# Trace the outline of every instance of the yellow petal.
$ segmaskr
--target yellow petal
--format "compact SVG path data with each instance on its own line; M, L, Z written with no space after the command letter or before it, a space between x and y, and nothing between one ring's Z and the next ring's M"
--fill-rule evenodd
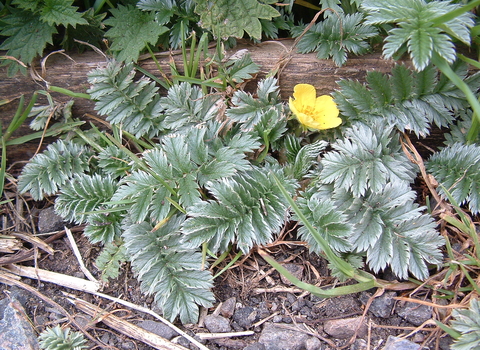
M295 105L295 102L290 96L289 101L289 107L292 113L296 116L297 116L299 112L298 111Z
M309 106L314 107L316 98L316 91L315 87L309 84L297 84L294 88L294 92L293 96L295 99L294 103L296 107L296 109L300 111L304 109L304 107Z
M342 122L341 118L338 117L339 113L337 106L332 97L327 95L324 95L317 98L315 105L315 110L313 116L316 122L316 128L321 130L325 129L334 128L340 125Z

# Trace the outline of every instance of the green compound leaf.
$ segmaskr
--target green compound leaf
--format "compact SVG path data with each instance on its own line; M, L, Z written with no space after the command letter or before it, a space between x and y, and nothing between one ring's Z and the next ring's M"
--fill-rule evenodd
M81 332L69 332L72 330L70 328L62 329L59 324L53 328L47 327L40 335L38 339L39 343L41 349L50 350L62 350L73 349L78 350L87 349L86 340Z
M80 146L74 143L66 143L62 139L48 146L44 152L36 155L30 161L23 169L18 181L18 188L21 193L29 192L35 200L40 200L45 195L51 195L57 192L57 190L72 178L76 174L80 174L87 170L89 166L89 160L91 153L86 147Z
M45 0L44 6L42 8L40 12L41 18L42 21L46 22L50 25L61 25L66 26L70 25L76 27L77 24L82 25L87 25L88 23L86 19L82 18L82 14L77 11L78 7L72 6L73 0Z
M198 306L210 307L215 298L210 290L212 283L211 275L208 270L202 270L202 255L194 249L185 249L181 242L182 236L178 230L185 217L177 215L169 219L163 226L156 228L149 222L143 222L139 224L126 224L123 236L127 253L131 259L132 267L141 282L141 290L148 294L154 294L156 303L162 308L165 317L173 321L178 314L182 323L196 323L199 315Z
M231 243L235 243L246 254L256 244L265 244L273 240L273 235L278 233L287 215L287 206L284 202L282 195L273 178L269 176L269 169L259 168L254 168L250 171L238 174L229 178L223 178L216 181L209 182L206 188L216 200L198 201L187 209L189 217L183 225L182 230L185 236L185 245L189 247L197 247L206 242L212 252L225 251ZM290 195L294 189L293 181L286 178L279 169L276 174L281 178Z
M452 310L452 316L453 320L450 323L452 328L456 331L460 332L461 334L451 346L451 349L456 350L461 350L480 349L480 302L476 299L471 299L469 308L465 310L456 309Z
M117 181L108 176L100 176L98 173L92 176L84 174L76 176L70 181L63 185L60 195L56 198L55 209L58 214L67 220L79 223L83 223L87 221L88 213L97 210L106 209L104 203L110 201L118 186Z
M456 202L461 205L468 204L470 210L475 214L480 213L480 146L476 145L464 145L457 143L443 149L431 156L426 165L428 170L437 180L443 186L438 190L442 196L446 197L445 189L449 192Z
M305 53L316 51L318 59L327 59L332 57L337 66L341 66L347 61L347 53L352 53L356 55L366 54L370 47L367 40L379 34L374 27L363 23L364 16L359 13L351 15L347 15L340 13L337 15L333 15L328 17L323 21L313 26L298 42L298 52Z
M406 0L401 2L394 0L366 0L360 5L367 14L366 24L379 24L394 23L398 26L389 30L383 50L385 58L391 58L406 45L416 69L420 71L424 69L429 65L433 53L437 53L449 63L453 63L456 57L455 50L451 37L459 40L468 45L470 44L470 29L474 24L472 13L466 12L445 23L438 23L439 18L459 8L459 4L453 4L448 1L432 1L428 2L421 0Z
M112 27L104 35L112 40L111 50L115 52L117 60L129 62L137 60L141 51L149 44L155 45L160 35L168 31L167 27L161 25L156 21L155 14L150 12L144 12L132 6L124 6L120 5L116 8L111 10L113 17L106 20L105 24Z
M110 242L105 245L103 249L97 258L95 262L98 268L102 273L101 277L104 282L108 281L108 279L112 279L117 278L120 272L120 268L121 264L127 260L126 251L123 241L119 243L115 242Z
M261 39L262 26L259 19L265 19L269 20L280 15L280 13L267 3L275 3L275 1L269 1L247 0L240 1L234 0L217 0L213 1L203 0L195 0L196 6L195 12L200 15L201 25L206 28L209 28L216 37L223 38L233 37L242 38L245 32L255 39Z
M8 37L0 47L0 50L8 50L6 55L15 57L25 63L30 63L37 55L41 55L47 44L53 44L52 35L57 33L56 28L42 21L39 15L26 11L12 10L12 13L2 18L3 28L0 34L2 36ZM13 75L19 70L19 65L11 61L6 61L10 66L8 70L9 77Z
M408 161L405 155L399 152L401 146L392 135L392 127L386 127L384 123L380 123L372 128L363 125L353 126L345 131L346 139L335 142L332 146L335 151L326 153L322 161L323 168L321 172L322 181L327 184L334 183L335 188L351 191L354 196L363 196L369 189L375 192L379 191L389 182L413 181L414 175L414 168Z

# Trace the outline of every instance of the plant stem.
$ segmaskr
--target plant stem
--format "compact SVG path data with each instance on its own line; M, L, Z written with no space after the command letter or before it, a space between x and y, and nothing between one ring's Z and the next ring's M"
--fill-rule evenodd
M475 140L480 130L480 104L478 100L467 84L456 74L447 62L447 61L434 52L432 56L432 63L464 93L473 110L472 125L467 135L467 143L472 144Z

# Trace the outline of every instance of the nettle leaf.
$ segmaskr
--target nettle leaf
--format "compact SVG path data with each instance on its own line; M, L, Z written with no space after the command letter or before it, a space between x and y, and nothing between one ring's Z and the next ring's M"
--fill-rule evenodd
M352 53L356 55L366 54L370 47L367 40L379 34L374 27L363 23L363 14L357 13L350 15L340 12L334 15L329 16L323 21L312 26L302 37L299 41L297 46L299 52L306 53L316 51L318 59L327 59L332 57L337 66L341 66L347 61L347 53Z
M254 98L252 95L241 90L237 90L232 98L232 104L235 106L230 108L226 111L226 115L233 121L241 124L241 129L244 131L250 131L262 120L263 116L271 110L274 110L278 118L281 119L283 112L283 105L280 101L279 96L279 92L276 78L268 78L259 82L257 90L257 94L258 98Z
M251 0L238 1L234 0L218 0L214 1L200 0L194 0L196 4L195 12L200 15L201 26L210 29L217 38L224 38L233 37L242 38L245 32L255 39L261 39L262 29L259 19L264 19L269 20L281 14L271 6L276 1L272 0L265 1Z
M3 25L0 34L8 38L0 45L0 50L7 50L6 55L15 57L27 64L31 63L36 56L42 54L47 44L53 44L52 36L58 32L55 27L47 23L43 22L38 14L27 11L12 9L12 13L2 18ZM8 76L13 76L20 69L25 72L23 68L12 60L7 60L5 64L9 66L8 71Z
M116 125L138 137L146 136L151 137L157 136L162 130L160 124L164 119L163 110L160 104L160 97L158 93L158 88L153 81L146 77L143 77L134 82L135 71L132 62L124 66L120 63L115 61L110 61L105 68L98 68L88 73L88 80L91 86L87 91L96 102L95 109L101 114L107 116L106 120Z
M455 49L450 37L450 35L466 44L470 45L470 28L474 26L473 14L469 12L463 13L448 22L436 26L432 25L437 18L459 8L462 4L454 4L447 1L439 1L409 0L401 2L390 0L366 0L361 3L361 7L367 13L366 24L376 24L395 23L399 26L390 30L383 50L385 58L392 58L405 44L411 56L413 64L418 71L425 69L429 64L434 52L452 64L456 57Z
M112 17L104 21L105 24L111 27L104 35L112 40L111 50L115 52L117 60L129 62L137 60L141 51L148 45L155 45L160 35L168 31L168 28L162 25L156 21L155 14L151 12L144 12L130 5L126 6L118 5L118 7L111 9Z
M87 25L88 23L86 19L82 18L82 14L77 11L78 7L72 5L74 0L44 0L44 4L42 7L40 12L41 20L48 23L50 25L59 25L76 27L76 25Z
M460 205L467 204L472 213L476 214L480 213L480 146L474 144L470 145L465 145L458 143L444 148L439 152L432 155L426 164L427 169L436 179L442 185L438 190L441 195L446 198L445 190L449 192L455 201Z
M199 315L199 306L210 307L215 299L210 289L213 285L210 271L202 269L202 255L194 249L186 249L181 242L180 226L186 218L180 215L174 215L162 227L154 227L150 222L143 222L136 224L125 224L123 236L128 255L131 259L132 268L141 282L141 290L148 294L153 294L158 305L163 311L165 317L173 321L178 314L182 323L196 323Z
M206 187L214 199L196 202L192 207L187 208L189 217L182 226L182 231L185 235L185 244L190 247L197 247L204 243L208 243L209 248L212 252L225 251L231 243L235 243L246 254L256 244L266 244L272 240L274 234L278 233L285 219L287 207L283 200L282 195L273 178L268 175L269 169L263 168L254 168L250 171L241 173L229 178L224 178L207 183ZM276 171L277 175L282 178L288 191L293 194L294 186L292 180L287 180L280 171Z
M117 181L108 176L102 176L98 174L90 175L83 174L74 176L72 180L62 186L61 192L55 202L55 211L66 220L73 221L78 224L86 223L89 213L99 209L107 209L106 201L109 202L118 187Z
M333 93L336 102L343 115L348 117L351 122L358 121L369 124L379 119L386 119L389 124L395 124L400 131L413 130L417 136L429 134L431 122L440 127L449 126L454 120L454 114L468 106L465 98L457 88L446 81L443 76L439 77L434 67L430 66L419 72L414 72L402 65L395 65L390 74L382 74L378 72L367 72L367 85L355 81L343 80L337 82L342 89ZM473 89L478 88L478 74L466 78L465 82ZM462 67L454 66L461 75Z
M413 180L415 174L413 166L406 156L401 152L399 143L392 135L392 128L380 123L371 128L361 124L353 126L345 131L345 139L337 141L331 145L335 151L326 153L321 161L322 169L320 175L321 181L327 184L333 183L336 188L352 192L354 197L363 196L368 189L374 192L380 191L388 182L409 182Z
M245 80L251 79L254 74L258 73L260 67L252 61L250 54L246 53L248 54L244 55L239 59L235 60L231 60L226 63L227 69L227 73L229 77L233 82L237 83L241 83Z
M56 193L60 187L66 183L76 174L80 174L89 169L89 160L92 155L91 151L85 147L71 142L67 143L62 140L58 140L57 142L50 144L44 152L36 155L25 165L18 180L18 188L21 193L30 192L31 196L36 200L42 199L44 195L51 195Z

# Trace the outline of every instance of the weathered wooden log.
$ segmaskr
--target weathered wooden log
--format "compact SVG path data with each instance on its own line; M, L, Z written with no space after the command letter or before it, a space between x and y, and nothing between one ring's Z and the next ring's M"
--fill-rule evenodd
M254 62L261 66L260 79L273 69L280 67L279 82L281 89L281 95L284 100L292 95L294 86L299 83L308 83L315 86L319 94L326 94L332 92L337 87L336 82L342 79L355 79L363 82L367 72L373 70L384 72L389 72L395 63L391 61L382 59L379 53L370 54L359 57L351 57L344 66L338 67L330 60L317 60L315 53L307 54L299 54L292 50L293 40L283 40L279 41L270 41L255 45L243 43L226 54L231 55L242 49L248 49ZM41 78L33 79L34 75L24 76L7 77L5 67L0 67L0 98L12 101L0 107L0 119L4 127L8 125L18 105L18 100L21 95L25 95L27 102L35 90L47 90L49 85L65 88L75 92L85 92L88 88L87 73L93 69L106 64L106 59L98 53L91 51L80 54L73 54L68 57L62 54L51 55L45 60L43 72L39 63L35 66L35 70ZM9 147L8 152L9 162L29 159L34 153L38 145L38 141L33 141L22 145ZM76 98L73 110L74 117L89 121L93 121L88 115L98 116L94 109L94 102L86 99ZM164 71L169 72L168 61L173 58L177 66L181 67L181 54L171 55L167 54L159 55L158 60ZM153 59L140 60L140 66L157 76L161 76ZM13 136L20 136L31 133L27 122ZM61 94L50 92L56 101L66 102L72 98ZM253 90L256 85L254 82L247 85L246 90ZM46 104L46 100L42 95L37 102Z

